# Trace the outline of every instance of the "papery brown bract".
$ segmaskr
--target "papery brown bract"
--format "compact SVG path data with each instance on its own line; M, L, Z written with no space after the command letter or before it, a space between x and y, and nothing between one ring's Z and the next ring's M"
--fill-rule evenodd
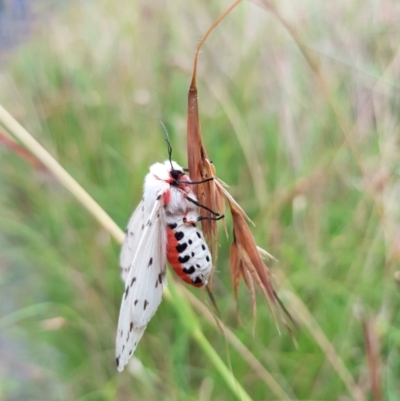
M217 19L204 36L197 47L195 55L193 73L188 95L187 142L189 175L193 181L201 181L211 177L215 179L195 186L194 191L200 203L210 209L219 213L223 212L225 208L225 197L227 198L233 222L233 241L230 253L230 269L236 302L240 279L244 280L251 294L254 317L256 309L256 301L254 283L258 285L267 301L273 316L276 322L274 310L278 311L278 314L288 328L282 313L281 308L290 316L279 299L273 287L269 270L262 260L257 246L246 221L251 221L240 206L226 189L226 185L217 176L215 167L209 160L208 156L203 144L200 124L198 102L198 95L196 82L198 54L203 43L214 28L241 0L237 0ZM203 232L213 256L215 264L217 257L217 224L215 220L202 220ZM211 213L203 210L202 215L212 217Z
M278 306L276 296L271 282L269 269L264 265L251 232L243 216L237 209L234 204L228 200L233 221L233 242L231 246L234 250L233 254L231 253L231 266L239 266L236 270L235 274L232 278L234 286L234 291L237 295L237 289L241 276L252 293L252 297L255 303L254 288L252 280L254 280L261 290L270 307L271 312L275 318L274 310L271 306L271 300L275 307ZM232 256L238 259L233 261ZM253 310L256 304L253 303ZM248 284L251 280L251 286ZM231 267L231 271L235 269Z
M198 110L198 106L196 80L196 67L194 73L190 87L188 97L187 141L188 161L189 175L193 181L201 181L211 177L216 178L215 168L209 160L205 149L203 145ZM193 188L199 202L203 205L214 211L221 213L225 208L224 198L219 188L215 184L215 180L196 185ZM215 220L202 220L202 226L203 232L213 256L215 263L217 256L217 225ZM211 213L204 209L201 214L207 217L212 217Z

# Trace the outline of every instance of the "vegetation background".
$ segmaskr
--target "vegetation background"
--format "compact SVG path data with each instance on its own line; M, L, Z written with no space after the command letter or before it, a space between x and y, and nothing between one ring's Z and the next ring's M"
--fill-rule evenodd
M398 19L400 3L395 0L326 2L307 0L301 2L275 1L277 14L260 2L244 2L227 17L207 40L200 57L198 81L201 123L206 147L220 175L257 226L252 229L257 241L280 261L270 264L283 299L302 326L294 332L299 347L295 347L285 330L279 335L263 297L259 296L254 334L250 295L243 285L239 295L239 322L229 274L229 240L221 230L219 259L214 280L214 291L224 322L248 348L239 354L208 320L199 315L202 332L253 400L273 400L279 398L261 371L246 363L244 356L251 353L271 373L287 400L400 400L400 294L399 290L400 226L399 94L400 58ZM0 400L233 400L234 394L177 316L176 305L164 301L143 337L130 370L118 375L114 363L114 340L122 288L118 268L119 246L45 168L32 164L5 145L3 129L0 150ZM169 129L175 161L186 164L186 103L195 46L213 21L229 5L229 1L72 1L43 14L50 2L37 1L37 22L28 41L3 56L0 78L0 102L106 210L122 229L141 196L143 180L150 164L165 159L167 154L158 118L162 119ZM201 292L193 288L192 293L205 300ZM293 27L291 35L281 21Z

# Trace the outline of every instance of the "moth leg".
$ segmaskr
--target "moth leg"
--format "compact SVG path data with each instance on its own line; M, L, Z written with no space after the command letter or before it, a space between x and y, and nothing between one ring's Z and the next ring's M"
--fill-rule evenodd
M200 184L214 180L214 177L210 177L203 180L197 181L188 181L176 180L176 183L181 184L195 185Z
M217 221L225 217L224 215L218 215L217 217L205 216L200 216L202 215L198 216L197 221L198 222L204 220L208 220Z
M188 196L186 196L186 199L197 206L198 206L208 211L212 214L216 216L220 216L221 215L217 212L215 212L206 206L205 206L201 204L196 200Z

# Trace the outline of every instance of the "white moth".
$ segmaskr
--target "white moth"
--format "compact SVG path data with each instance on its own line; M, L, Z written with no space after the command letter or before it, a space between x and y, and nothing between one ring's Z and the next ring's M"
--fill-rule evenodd
M200 288L206 284L212 269L211 255L197 224L202 218L197 212L199 204L192 189L193 183L177 163L168 160L163 163L156 163L151 166L144 183L144 196L129 221L120 256L120 267L125 285L119 317L116 341L116 362L118 370L122 371L134 352L150 320L155 313L161 301L163 288L166 284L166 263L167 259L179 277L188 283Z

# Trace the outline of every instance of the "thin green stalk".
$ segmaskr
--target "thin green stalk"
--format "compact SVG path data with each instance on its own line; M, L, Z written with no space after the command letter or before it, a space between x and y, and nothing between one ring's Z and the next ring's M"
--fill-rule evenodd
M232 372L228 368L205 337L201 330L198 329L192 333L192 335L203 350L207 355L229 387L233 393L239 400L246 401L252 401L251 397L249 396L241 385L235 378Z
M238 337L215 316L213 316L210 310L184 286L180 285L180 291L182 291L184 298L189 300L192 306L213 326L217 329L219 325L228 341L232 346L242 357L259 377L266 384L279 400L283 400L288 401L297 399L293 392L291 396L284 390L271 373L267 371L267 370L249 349L240 341Z
M174 285L170 285L170 292L175 304L180 306L177 310L180 320L198 344L208 357L215 367L224 381L237 399L243 401L251 401L252 399L246 392L239 382L235 378L233 374L219 356L202 332L196 316L193 312L188 303L177 290Z

